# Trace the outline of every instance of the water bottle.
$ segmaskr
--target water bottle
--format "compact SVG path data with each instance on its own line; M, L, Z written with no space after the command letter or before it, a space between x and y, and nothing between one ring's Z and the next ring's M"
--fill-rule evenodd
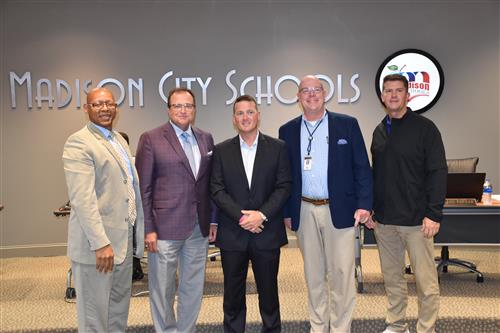
M490 181L488 180L490 179L486 179L483 186L482 203L486 205L491 205L492 203L492 186Z

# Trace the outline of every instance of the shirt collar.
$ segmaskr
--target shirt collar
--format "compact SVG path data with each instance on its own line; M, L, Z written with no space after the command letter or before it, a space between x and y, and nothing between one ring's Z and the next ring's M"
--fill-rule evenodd
M408 106L407 109L407 110L404 115L400 118L390 118L388 114L384 117L383 122L386 123L386 119L390 119L390 123L392 124L395 123L399 123L403 121L409 117L411 117L415 114L414 113Z
M303 114L302 117L303 121L307 123L308 125L312 127L316 126L316 124L320 121L325 118L327 112L325 108L323 115L322 116L322 117L317 120L313 121L308 121L304 116Z
M192 128L190 124L188 128L186 131L184 131L176 125L171 121L170 122L170 123L174 129L175 132L178 138L180 138L183 133L185 132L189 135L192 137L193 135Z
M253 149L254 148L257 146L259 136L259 132L258 130L256 137L254 141L251 145L249 145L242 139L241 135L239 135L240 145L240 147L245 148Z
M103 135L106 139L110 139L114 135L112 131L108 130L108 129L98 125L94 123L92 123Z

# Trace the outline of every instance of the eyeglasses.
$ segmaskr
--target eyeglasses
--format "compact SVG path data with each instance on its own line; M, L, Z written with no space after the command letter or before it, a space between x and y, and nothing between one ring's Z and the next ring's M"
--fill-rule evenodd
M105 106L109 109L114 109L117 107L117 103L109 102L100 102L98 103L88 103L91 107L98 110L102 110Z
M234 113L234 116L237 117L242 117L246 114L249 117L255 116L254 115L258 112L254 110L248 110L246 111L238 111Z
M172 104L171 103L170 108L175 111L181 111L184 107L184 110L189 111L193 111L195 107L195 105L194 104L186 103L184 104Z
M321 93L323 90L323 88L321 87L306 87L299 90L300 93L305 95L308 94L312 93L317 94Z

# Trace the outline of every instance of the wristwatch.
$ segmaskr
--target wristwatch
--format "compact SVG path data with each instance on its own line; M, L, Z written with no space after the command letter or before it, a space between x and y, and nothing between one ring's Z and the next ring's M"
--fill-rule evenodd
M263 213L259 211L259 213L263 221L263 222L267 222L268 220L268 219Z

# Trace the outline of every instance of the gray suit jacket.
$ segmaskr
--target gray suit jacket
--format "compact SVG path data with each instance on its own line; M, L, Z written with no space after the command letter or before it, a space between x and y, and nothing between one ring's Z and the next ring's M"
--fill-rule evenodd
M63 160L69 197L72 207L69 221L68 234L68 255L72 261L85 264L96 264L95 251L110 243L114 252L114 263L119 264L123 262L126 256L128 244L128 210L127 171L122 168L119 162L117 154L102 133L90 122L87 126L70 136L64 145ZM137 172L132 164L137 211L136 232L137 247L135 257L142 257L144 249L144 219ZM115 137L126 151L132 163L132 157L128 145L119 134Z

